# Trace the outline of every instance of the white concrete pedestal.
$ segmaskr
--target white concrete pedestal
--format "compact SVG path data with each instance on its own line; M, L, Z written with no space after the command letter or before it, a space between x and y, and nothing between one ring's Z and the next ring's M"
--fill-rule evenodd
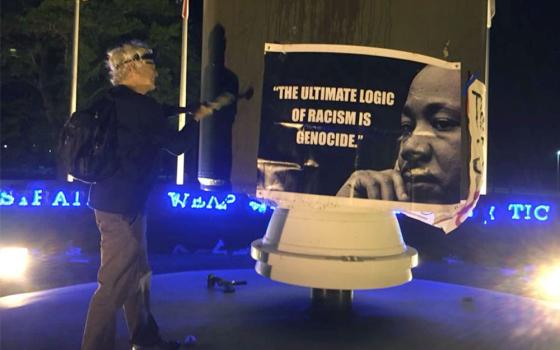
M399 226L395 216L392 211L352 210L339 209L327 210L297 207L290 209L279 208L275 210L263 239L252 242L251 255L257 261L255 269L258 273L273 280L295 285L321 289L350 290L383 288L402 284L408 282L412 279L411 269L417 265L418 252L404 244Z

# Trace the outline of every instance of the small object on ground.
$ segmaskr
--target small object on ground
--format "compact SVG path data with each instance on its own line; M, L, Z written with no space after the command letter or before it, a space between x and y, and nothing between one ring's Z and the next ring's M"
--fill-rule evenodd
M233 280L226 280L212 274L209 274L207 278L207 287L208 289L213 288L216 286L221 287L225 293L231 293L235 292L235 290L234 286L239 285L246 285L247 283L246 281L240 280L241 281Z

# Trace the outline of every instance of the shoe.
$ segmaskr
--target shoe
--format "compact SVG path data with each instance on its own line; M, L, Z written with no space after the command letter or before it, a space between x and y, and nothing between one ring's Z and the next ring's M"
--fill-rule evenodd
M180 349L181 345L179 342L175 341L166 341L162 339L160 339L156 344L150 345L134 345L132 346L132 350L176 350Z

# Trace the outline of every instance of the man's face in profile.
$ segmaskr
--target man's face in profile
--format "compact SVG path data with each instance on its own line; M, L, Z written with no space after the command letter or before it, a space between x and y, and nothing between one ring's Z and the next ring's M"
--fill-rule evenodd
M154 60L141 60L136 68L137 78L137 84L142 86L145 90L149 91L153 91L156 87L155 83L158 75Z
M460 199L461 157L461 109L460 86L460 71L445 69L427 65L414 79L411 85L401 118L402 134L400 141L400 147L398 163L410 199L415 202L420 202L444 204L457 203Z

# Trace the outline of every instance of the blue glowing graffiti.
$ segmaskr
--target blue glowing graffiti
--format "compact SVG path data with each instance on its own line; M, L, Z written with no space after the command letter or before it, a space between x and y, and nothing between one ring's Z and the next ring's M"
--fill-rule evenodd
M488 214L491 222L495 220L494 212L495 214L496 207L493 205L489 207ZM486 219L484 219L483 222L484 225L486 225L488 224L488 220ZM474 215L469 216L472 217L475 215L472 213L470 213Z
M537 220L542 221L547 221L549 218L548 214L550 210L550 206L546 205L539 205L541 206L537 206L534 211L534 216ZM543 210L547 212L546 213L544 216L542 213Z
M74 203L73 201L71 205L67 200L66 197L63 191L58 191L55 196L55 198L53 202L52 201L52 206L59 206L59 205L68 207L70 205L78 207L81 206L80 197L80 192L74 192Z
M35 189L23 191L8 190L0 189L0 206L11 207L82 207L83 203L82 199L87 195L82 191L66 191L62 190L54 191L50 191L42 189ZM196 195L185 192L167 192L172 207L184 209L200 209L226 211L236 204L238 197L234 194L221 194L201 193ZM266 211L266 207L263 203L258 212L262 213Z
M513 222L550 222L553 213L552 204L528 203L517 203L508 203L503 206L495 205L491 205L478 208L475 209L473 215L470 217L477 217L482 214L482 221L484 225L494 222L502 222L505 220L509 220Z
M182 196L183 194L182 198L180 193L172 192L168 192L168 196L171 198L172 204L173 207L177 207L179 205L183 208L185 208L187 203L188 198L190 197L190 193L183 193Z
M263 203L255 201L251 201L250 200L249 205L253 210L254 211L260 213L264 213L267 211L267 207L265 203Z
M512 218L514 220L520 220L522 216L524 220L531 220L534 218L540 221L545 221L549 219L548 214L550 210L550 205L539 205L532 209L534 205L528 204L513 203L508 205L508 210L513 213Z
M493 222L495 219L494 214L496 207L492 205L490 208L489 213L490 218Z
M82 204L80 200L84 195L82 191L69 191L71 192L58 191L51 197L48 191L41 189L36 189L20 194L12 190L0 190L0 206L11 206L26 207L30 206L35 207L40 207L47 206L56 207L60 206L67 207L71 206L80 207ZM73 202L69 203L68 199L69 199Z
M221 211L227 210L230 205L236 202L237 197L233 194L227 194L223 200L219 200L216 195L212 195L207 199L200 196L193 198L189 207L188 203L188 199L191 197L191 193L186 193L168 192L172 207L177 208L208 209L223 210Z
M0 193L0 205L3 206L11 206L14 202L14 196L10 193L12 192L2 191Z
M189 210L228 211L244 207L257 214L264 214L275 208L266 203L251 198L245 195L226 193L198 192L177 192L171 191L166 193L166 201L173 208ZM525 201L518 201L503 204L489 203L480 205L469 213L470 220L479 221L486 225L492 223L508 221L513 222L555 222L558 211L554 204ZM79 208L84 206L86 192L79 190L63 190L51 191L39 188L22 191L18 191L11 189L0 189L0 207L28 207Z

